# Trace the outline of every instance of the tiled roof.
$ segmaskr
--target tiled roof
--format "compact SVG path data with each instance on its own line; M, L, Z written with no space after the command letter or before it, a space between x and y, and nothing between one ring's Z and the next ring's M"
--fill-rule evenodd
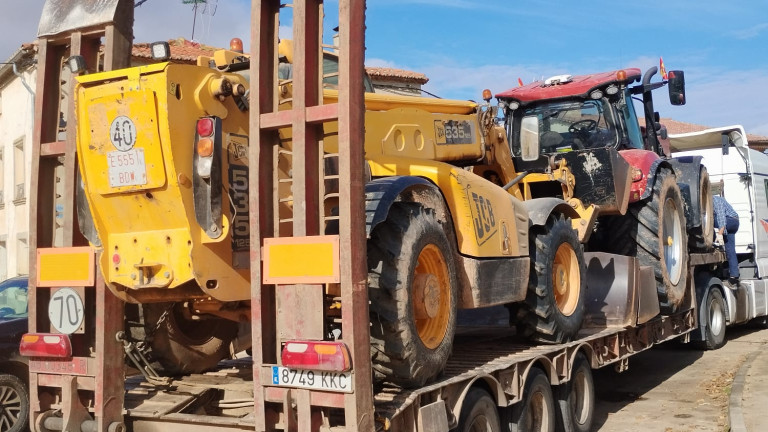
M669 134L678 134L702 131L711 128L711 126L706 126L683 122L671 119L672 118L661 118L659 122L665 126ZM751 142L768 141L768 137L747 133L747 140ZM638 118L640 125L645 125L645 118Z
M171 61L186 63L195 63L198 56L212 56L213 52L220 48L203 45L199 43L187 40L183 38L168 40L171 52ZM135 43L131 52L133 57L151 59L150 43Z
M426 84L429 80L424 74L416 72L394 68L380 67L366 67L365 70L372 79L381 79L399 82L408 83Z

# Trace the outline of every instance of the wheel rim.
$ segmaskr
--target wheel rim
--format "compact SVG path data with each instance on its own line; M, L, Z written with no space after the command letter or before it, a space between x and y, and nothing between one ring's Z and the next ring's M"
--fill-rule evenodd
M526 427L521 430L524 430L533 432L548 431L550 428L549 422L550 414L550 407L546 400L546 396L540 391L536 391L531 396L530 402L526 414L525 423Z
M566 316L573 314L578 304L580 292L580 271L577 257L575 252L569 243L563 243L558 248L555 255L553 270L553 285L556 305L559 311Z
M583 370L579 370L572 378L572 385L570 401L570 409L577 424L586 424L589 414L589 409L592 403L591 397L592 397L588 387L586 376Z
M682 227L680 221L678 207L673 199L666 199L664 205L662 236L664 257L664 261L671 284L676 284L679 282L682 272L683 245L681 240L682 236Z
M416 330L422 342L428 349L435 349L440 345L445 336L450 318L450 278L443 254L436 245L428 244L419 255L414 272L414 282L412 292L412 303L414 311Z
M719 335L724 327L724 312L723 307L721 303L716 301L710 301L709 314L709 320L711 333L714 335Z
M712 219L713 211L713 204L710 194L709 185L708 181L705 186L701 187L701 191L702 191L700 200L704 203L702 207L702 224L701 222L702 232L706 235L707 233L711 234L713 227L713 217Z
M8 431L19 422L22 408L22 400L17 390L9 386L0 386L0 431Z

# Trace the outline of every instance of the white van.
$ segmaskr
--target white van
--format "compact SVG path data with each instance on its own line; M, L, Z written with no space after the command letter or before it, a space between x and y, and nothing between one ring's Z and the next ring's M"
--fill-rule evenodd
M732 289L716 283L698 286L718 285L727 303L727 324L738 324L757 318L763 324L768 324L768 298L766 294L768 282L768 155L750 148L747 139L747 135L742 126L736 125L683 134L669 134L670 146L673 156L700 156L708 171L713 194L721 194L739 214L740 226L736 236L736 250L739 261L741 283L739 287ZM714 274L722 277L721 269L728 266L724 262ZM707 298L705 292L702 298Z

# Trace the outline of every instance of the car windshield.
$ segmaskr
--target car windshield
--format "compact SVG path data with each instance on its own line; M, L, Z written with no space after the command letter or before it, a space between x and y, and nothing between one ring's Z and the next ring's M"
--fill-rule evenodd
M618 145L619 138L610 104L606 98L598 100L572 101L547 103L525 108L514 124L513 133L517 139L512 139L513 145L513 153L520 155L520 149L526 147L526 140L538 140L541 154L544 154Z
M27 281L24 279L11 279L0 283L0 319L22 318L26 318L28 314Z

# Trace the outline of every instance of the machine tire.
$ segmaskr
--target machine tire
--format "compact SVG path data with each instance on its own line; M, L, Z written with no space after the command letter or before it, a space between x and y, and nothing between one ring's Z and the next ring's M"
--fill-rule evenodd
M555 432L556 423L556 409L551 386L549 380L544 372L534 366L530 371L526 379L523 394L523 399L512 407L510 426L510 432Z
M702 167L699 178L700 180L698 189L699 197L699 208L694 211L699 211L702 216L700 227L694 227L690 232L689 242L692 249L698 251L708 251L712 249L713 245L714 229L713 198L707 169Z
M706 314L706 322L704 339L697 343L701 348L707 350L715 350L720 348L725 345L726 325L726 303L719 289L715 288L710 288L706 298L702 306L705 310Z
M545 227L538 227L531 230L531 234L529 251L531 255L531 269L529 275L529 284L525 301L510 305L510 316L511 324L516 326L519 334L534 341L550 343L561 343L574 339L581 327L585 315L586 279L586 271L583 250L569 219L562 215L549 217Z
M21 378L11 374L0 374L0 432L17 432L26 430L29 418L30 405L28 387Z
M151 337L150 345L153 359L159 363L165 373L172 375L181 375L204 372L213 368L223 359L229 356L229 344L237 335L238 323L220 318L213 318L196 321L185 319L182 303L155 303L144 305L144 311L145 333ZM157 322L166 310L170 311L160 325L155 329Z
M684 216L682 194L676 182L676 177L671 169L664 167L657 173L651 197L639 202L633 203L625 216L611 216L603 219L603 226L597 241L589 244L596 250L637 257L641 266L651 266L654 270L661 313L667 315L675 313L684 299L688 275L687 268L688 261L686 224ZM664 238L671 239L672 245L663 243Z
M470 389L464 400L461 410L459 420L459 425L457 432L501 432L499 409L490 394L486 391L480 388L475 387Z
M371 323L371 349L374 377L377 382L385 381L404 387L421 386L441 373L451 353L456 325L458 301L458 280L453 246L433 210L412 202L396 202L391 206L387 219L374 229L368 242L368 274Z
M595 405L594 383L589 362L583 353L578 353L573 364L571 378L567 383L562 384L557 388L558 408L557 414L558 430L565 432L590 432L593 420Z

